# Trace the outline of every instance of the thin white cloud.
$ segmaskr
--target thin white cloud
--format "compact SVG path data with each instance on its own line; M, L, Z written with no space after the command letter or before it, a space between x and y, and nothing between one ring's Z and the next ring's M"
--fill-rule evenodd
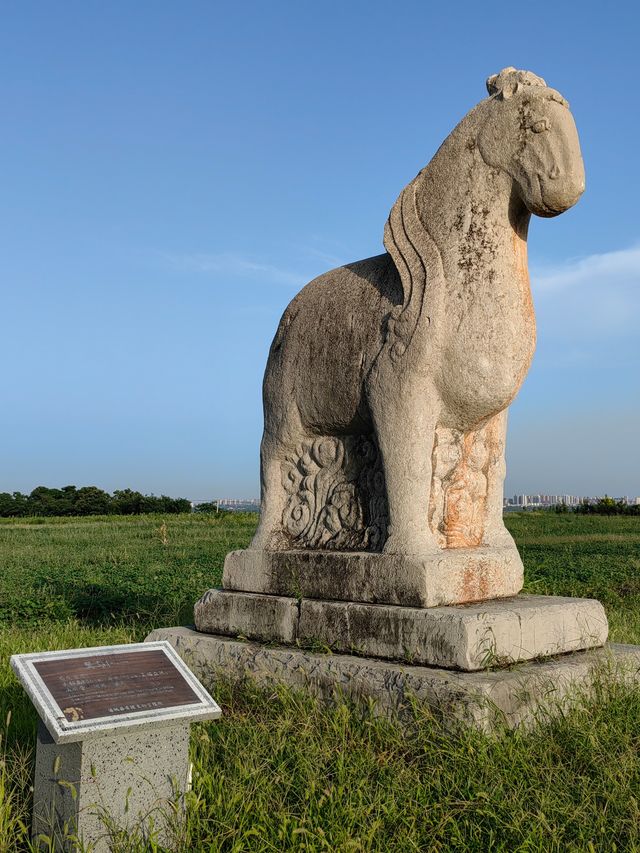
M596 280L603 284L614 282L640 281L640 246L601 254L595 254L554 267L548 268L539 268L532 277L536 285L541 291L562 289L585 283L589 283Z
M341 266L345 264L344 260L336 255L319 250L312 247L307 247L303 250L306 254L318 259L329 269Z
M230 253L211 254L207 253L195 253L191 254L166 256L168 261L177 269L221 276L261 279L270 282L289 286L302 287L308 279L295 272L239 255Z
M640 334L640 246L627 249L592 255L553 267L533 269L531 277L540 330L569 341L594 342L599 339L611 339L615 336L627 337Z
M640 245L626 249L591 255L556 265L532 266L531 277L540 334L562 340L569 350L573 343L572 359L580 358L586 344L590 348L597 341L639 334L640 319ZM296 291L326 268L340 265L342 260L306 246L304 252L321 260L323 268L300 273L236 253L197 253L163 256L175 269L221 277L252 279L257 283L276 284Z

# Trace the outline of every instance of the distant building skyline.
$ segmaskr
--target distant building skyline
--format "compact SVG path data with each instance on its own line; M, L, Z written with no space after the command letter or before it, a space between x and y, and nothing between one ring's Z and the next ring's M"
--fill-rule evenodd
M503 508L550 507L563 504L569 507L575 507L586 501L593 502L605 495L590 495L578 496L566 494L555 494L540 493L536 494L515 494L510 497L503 497ZM209 503L217 504L221 509L259 511L260 507L260 498L215 498L208 500L192 500L191 503L194 508L200 504ZM640 505L640 496L621 496L613 499L621 500L630 505Z
M567 506L577 506L586 501L593 502L606 495L590 495L578 496L566 494L548 494L541 493L537 494L514 494L513 496L503 498L503 507L546 507L564 504ZM631 505L640 505L640 496L628 497L630 496L613 497L616 500L621 500L625 503Z

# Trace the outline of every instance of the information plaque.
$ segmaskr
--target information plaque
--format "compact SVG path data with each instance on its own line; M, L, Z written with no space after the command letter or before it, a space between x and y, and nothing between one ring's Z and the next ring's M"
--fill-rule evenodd
M125 730L149 723L175 723L217 718L222 714L219 707L166 640L144 643L15 655L11 659L12 666L56 743L73 742L114 730Z

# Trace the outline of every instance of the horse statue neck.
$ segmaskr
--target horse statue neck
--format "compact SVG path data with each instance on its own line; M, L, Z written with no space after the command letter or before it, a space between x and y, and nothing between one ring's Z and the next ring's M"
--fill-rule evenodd
M519 273L522 267L526 270L526 242L530 213L514 192L512 177L505 172L487 165L483 159L476 141L482 123L492 106L491 102L483 102L466 116L444 142L432 160L416 180L415 195L417 216L436 244L441 255L448 285L455 288L481 286L483 281L496 282L497 278Z
M513 189L513 180L506 172L489 166L482 158L476 140L491 103L485 101L472 110L448 136L430 162L403 191L392 209L385 231L385 245L392 256L403 282L404 302L393 322L392 330L400 342L395 344L396 356L403 353L420 325L420 315L427 314L430 322L444 316L447 324L437 323L430 333L432 340L445 326L457 328L475 302L496 303L505 298L517 304L528 332L536 333L529 284L526 241L530 214Z

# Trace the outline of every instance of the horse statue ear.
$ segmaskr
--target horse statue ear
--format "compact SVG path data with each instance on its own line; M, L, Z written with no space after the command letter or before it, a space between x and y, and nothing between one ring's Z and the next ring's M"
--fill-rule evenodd
M517 93L520 85L518 79L512 78L506 81L501 90L501 94L503 99L507 100Z
M498 77L497 73L488 77L486 81L486 87L488 92L490 96L494 95L498 90L496 84Z
M490 96L497 95L501 95L503 99L508 99L518 92L520 84L519 73L515 68L509 67L504 69L498 74L491 75L486 82L487 90Z

